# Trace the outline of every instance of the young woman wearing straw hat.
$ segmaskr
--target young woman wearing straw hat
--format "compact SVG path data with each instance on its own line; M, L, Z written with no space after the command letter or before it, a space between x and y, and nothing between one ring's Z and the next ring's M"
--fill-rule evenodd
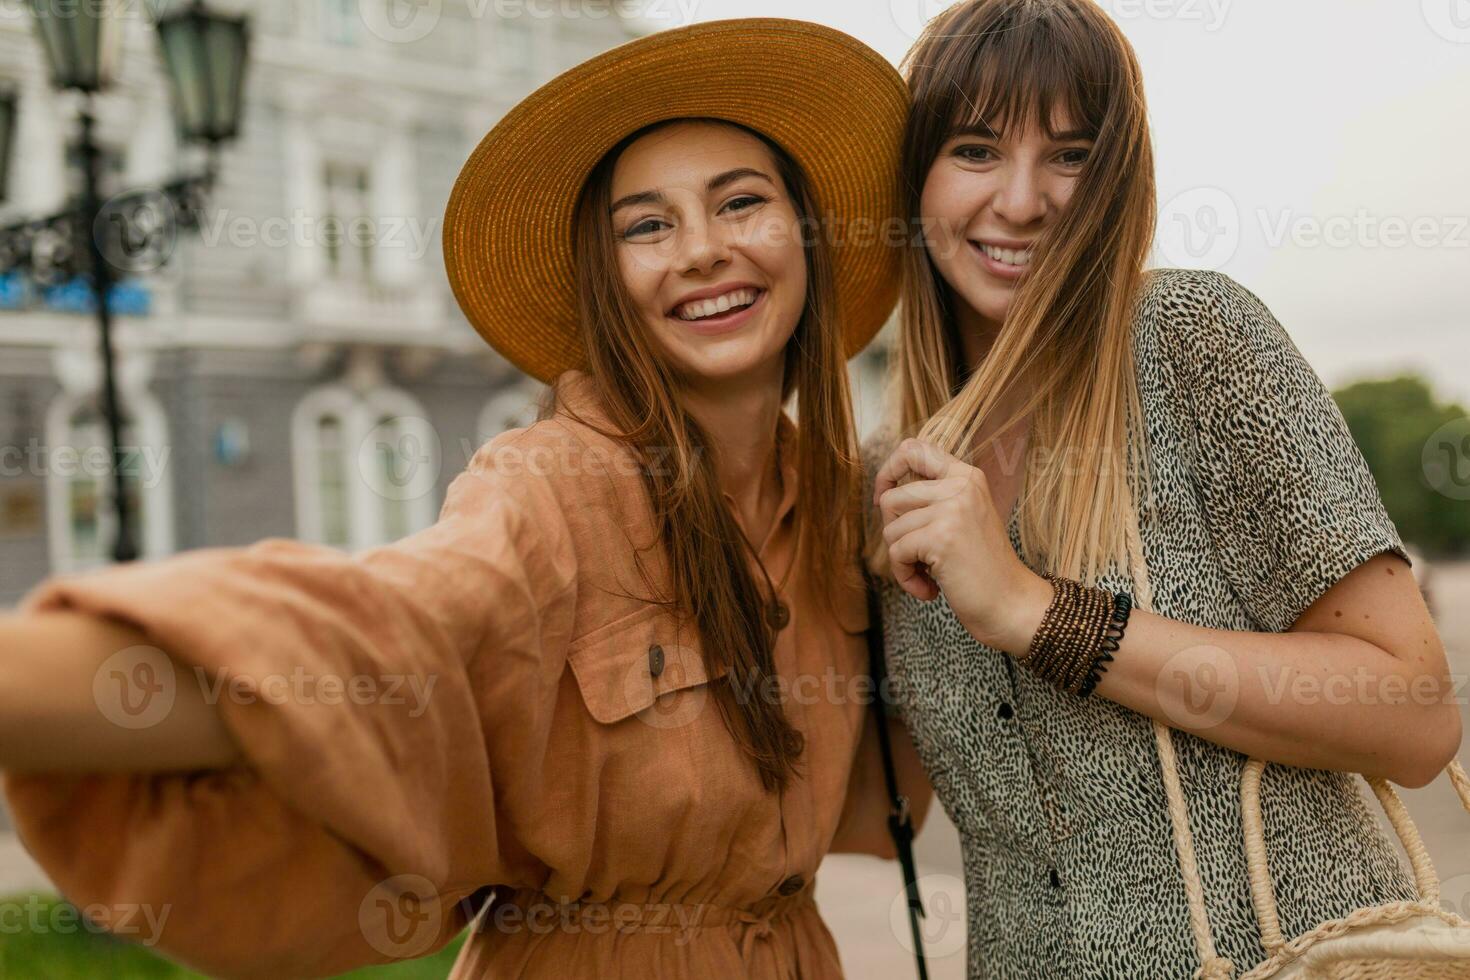
M19 833L54 881L80 906L167 908L157 946L188 963L229 977L318 975L435 950L474 921L455 977L840 977L837 950L811 899L817 865L834 848L888 854L887 802L867 679L866 609L858 565L859 482L844 363L882 324L896 295L896 251L855 233L897 214L896 165L906 92L882 58L845 34L795 21L753 20L706 24L637 40L569 71L519 104L472 152L449 199L443 241L450 282L471 324L513 363L555 387L544 419L486 443L451 485L433 528L357 556L283 539L43 582L4 625L0 689L0 764ZM146 725L126 727L101 706L118 678L169 691L174 707ZM327 698L390 677L430 693L424 704L386 697ZM928 798L916 759L895 730L920 821ZM301 669L305 691L269 698L273 678ZM799 397L799 431L781 407Z
M1143 269L1154 230L1154 182L1142 84L1131 46L1100 8L1087 0L969 0L934 18L907 59L912 101L904 148L906 211L925 228L927 248L906 254L901 332L895 357L897 423L864 454L873 464L874 561L892 573L883 588L883 624L896 696L940 797L963 833L971 977L1223 977L1265 959L1242 847L1243 762L1270 761L1259 786L1281 934L1292 937L1362 906L1416 898L1411 881L1356 789L1352 772L1421 787L1453 759L1461 736L1457 706L1448 698L1446 656L1370 474L1328 392L1260 299L1221 273Z

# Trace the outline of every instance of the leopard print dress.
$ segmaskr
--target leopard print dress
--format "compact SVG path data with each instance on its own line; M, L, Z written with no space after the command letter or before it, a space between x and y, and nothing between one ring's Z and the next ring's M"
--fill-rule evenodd
M968 916L969 978L1189 978L1198 967L1150 719L1096 694L1085 699L1067 695L968 635L943 599L920 603L889 582L882 587L883 626L893 693L939 796L961 835ZM1408 559L1371 476L1331 396L1272 314L1257 297L1221 273L1156 269L1143 288L1134 327L1136 363L1154 482L1140 502L1140 532L1157 612L1178 620L1236 631L1284 631L1321 594L1361 562L1386 551ZM1260 785L1267 851L1284 935L1289 938L1362 905L1415 898L1413 881L1364 800L1357 775L1267 764ZM1265 958L1248 890L1237 792L1245 756L1174 727L1173 737L1216 950L1242 972ZM869 478L892 444L880 435L865 448ZM1098 583L1109 590L1136 590L1115 568ZM1021 553L1014 510L1010 526L1013 547Z

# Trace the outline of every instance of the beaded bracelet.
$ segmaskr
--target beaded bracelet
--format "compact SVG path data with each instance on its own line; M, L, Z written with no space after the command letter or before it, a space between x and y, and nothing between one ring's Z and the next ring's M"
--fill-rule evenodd
M1023 660L1036 674L1064 690L1078 686L1081 682L1078 669L1085 659L1089 660L1104 632L1108 616L1106 594L1098 590L1085 589L1079 582L1047 575L1053 587L1053 598Z
M1025 655L1018 659L1039 676L1068 693L1084 697L1092 692L1122 639L1133 601L1127 593L1113 594L1099 588L1084 586L1072 580L1046 575L1053 587L1053 598Z
M1099 645L1104 635L1111 617L1112 596L1100 588L1086 588L1076 585L1080 603L1077 632L1072 644L1071 655L1064 664L1059 680L1064 690L1074 694L1085 681L1092 664L1096 659Z
M1077 691L1078 696L1085 697L1090 695L1100 680L1102 673L1106 672L1106 663L1113 661L1113 654L1117 652L1127 625L1132 606L1132 597L1127 593L1119 593L1114 596L1113 611L1101 647L1099 655L1092 664L1086 679Z

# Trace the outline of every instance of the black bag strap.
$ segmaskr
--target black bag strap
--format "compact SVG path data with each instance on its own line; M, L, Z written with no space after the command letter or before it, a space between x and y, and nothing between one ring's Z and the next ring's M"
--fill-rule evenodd
M888 717L885 701L886 667L876 581L865 575L870 624L867 634L871 674L875 688L874 701L877 713L879 740L890 807L888 826L895 844L904 879L912 938L919 980L928 980L926 963L919 919L926 915L917 884L917 876L912 844L914 833L909 801L899 790L888 730Z

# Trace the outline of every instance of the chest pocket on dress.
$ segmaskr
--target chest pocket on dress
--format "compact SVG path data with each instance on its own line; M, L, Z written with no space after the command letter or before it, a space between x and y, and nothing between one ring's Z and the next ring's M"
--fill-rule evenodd
M645 723L661 729L678 729L698 721L708 711L717 719L719 710L708 684L726 674L723 668L711 675L705 667L697 632L661 606L650 605L599 628L574 642L568 650L568 661L590 715L601 724L612 724L636 715Z

